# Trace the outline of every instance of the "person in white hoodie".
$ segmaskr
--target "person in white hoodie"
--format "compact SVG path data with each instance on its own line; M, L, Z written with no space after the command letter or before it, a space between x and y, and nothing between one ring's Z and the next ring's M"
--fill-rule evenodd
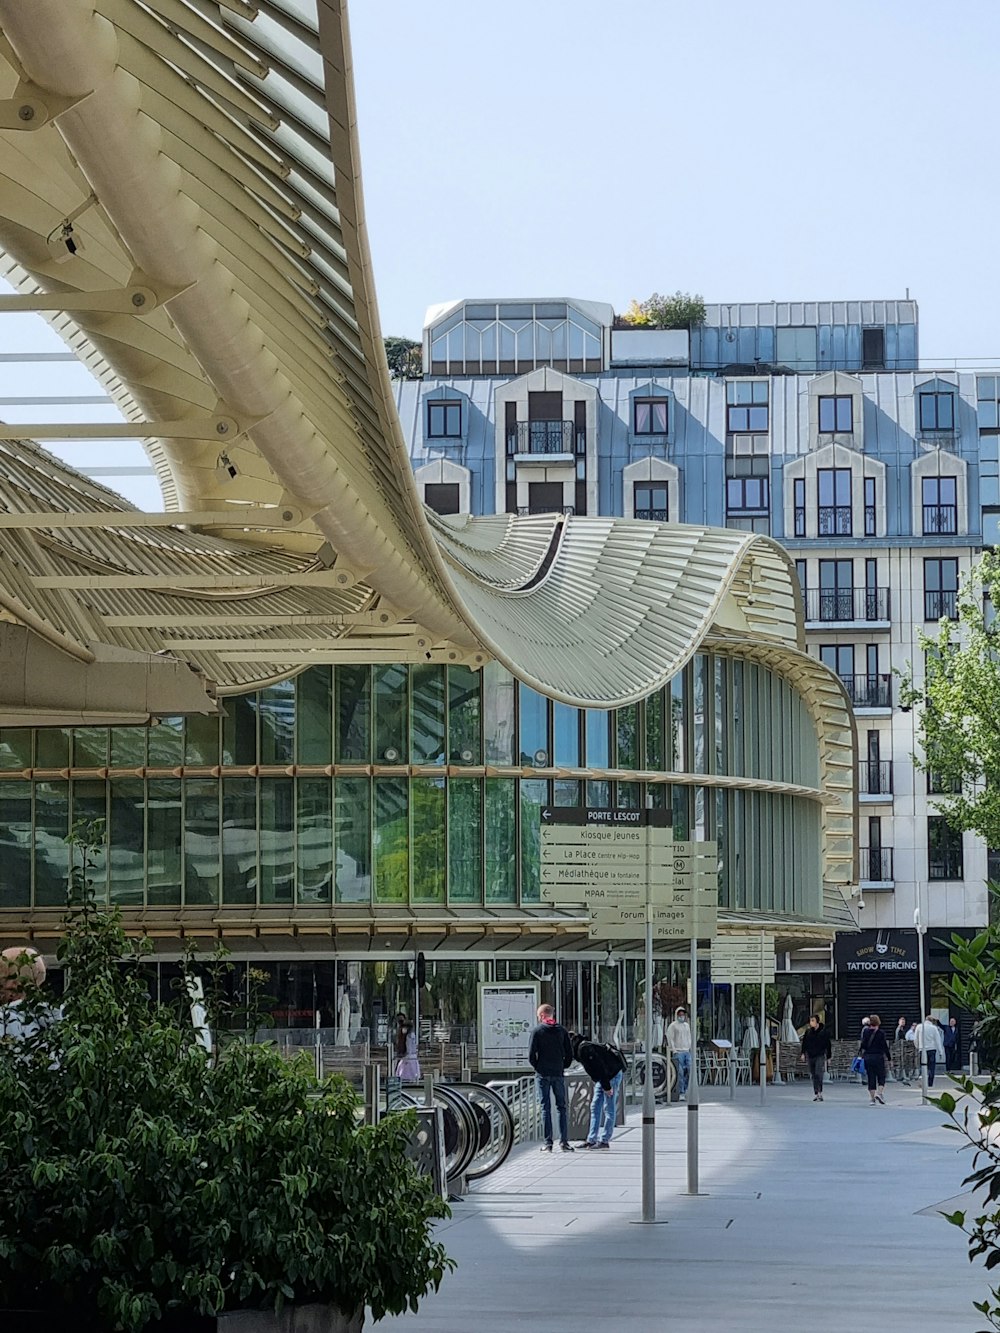
M679 1006L675 1011L674 1020L667 1028L666 1041L675 1070L679 1088L679 1100L684 1100L687 1092L690 1074L692 1037L685 1009Z
M914 1032L914 1043L927 1067L927 1087L933 1087L938 1057L944 1060L945 1052L941 1029L931 1015L927 1015L922 1022L915 1025Z

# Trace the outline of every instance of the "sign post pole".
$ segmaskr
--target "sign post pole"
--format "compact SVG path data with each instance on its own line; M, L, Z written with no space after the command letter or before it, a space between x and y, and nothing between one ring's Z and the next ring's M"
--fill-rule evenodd
M700 1097L698 1069L697 1022L698 1003L697 982L697 962L698 938L692 934L690 946L691 997L689 1014L692 1038L690 1059L691 1065L687 1097L687 1194L694 1195L699 1194L699 1122L698 1118Z
M760 977L760 1014L761 1018L759 1040L759 1067L760 1103L764 1105L766 1098L767 1052L765 1046L766 1002L766 996L764 970L762 965ZM761 955L763 960L765 934L761 932Z
M736 1002L735 992L736 988L736 982L734 978L731 983L730 1043L729 1058L729 1083L730 1101L735 1099L737 1069L735 1060L736 1052L735 1042L736 1024L735 1006Z
M653 1044L653 924L647 887L647 902L645 936L645 965L646 969L645 988L644 1077L642 1116L642 1222L655 1222L656 1203L655 1196L655 1098L653 1084L652 1048Z

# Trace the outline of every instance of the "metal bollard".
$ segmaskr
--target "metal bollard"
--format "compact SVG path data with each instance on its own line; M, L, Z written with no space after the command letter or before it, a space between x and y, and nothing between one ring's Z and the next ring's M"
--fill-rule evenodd
M365 1064L363 1071L363 1086L364 1118L365 1124L374 1126L379 1122L381 1111L381 1070L378 1064Z

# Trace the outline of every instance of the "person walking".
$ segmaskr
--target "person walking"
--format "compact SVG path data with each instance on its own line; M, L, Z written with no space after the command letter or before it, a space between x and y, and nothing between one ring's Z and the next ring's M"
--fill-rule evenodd
M961 1037L957 1018L951 1016L947 1027L943 1029L942 1037L945 1054L945 1067L948 1072L960 1071L963 1065L961 1047Z
M675 1011L673 1020L667 1029L666 1042L676 1073L679 1089L679 1101L685 1101L690 1075L692 1039L690 1026L687 1020L686 1010L679 1006Z
M941 1030L932 1015L926 1015L923 1022L916 1024L914 1031L914 1042L921 1059L926 1063L928 1088L933 1087L938 1059L944 1059L945 1049Z
M555 1098L558 1117L561 1150L567 1153L574 1151L569 1142L565 1071L573 1061L573 1050L567 1030L556 1022L553 1007L544 1003L537 1010L538 1024L531 1033L528 1057L536 1076L536 1090L543 1116L543 1131L545 1142L541 1151L550 1153L553 1149L553 1134L551 1098Z
M414 1026L404 1013L399 1013L397 1017L397 1030L395 1044L397 1059L396 1074L403 1082L419 1082L422 1076L418 1055L418 1039Z
M826 1064L832 1057L832 1046L829 1033L817 1015L811 1015L801 1041L801 1058L807 1061L813 1085L814 1101L823 1101L823 1089Z
M608 1150L614 1131L617 1094L623 1080L624 1064L622 1054L610 1046L588 1040L576 1033L571 1033L571 1043L574 1056L594 1083L589 1130L586 1140L580 1146L585 1149Z
M878 1014L871 1014L868 1021L869 1025L862 1037L858 1054L864 1059L869 1093L871 1104L885 1104L884 1095L887 1067L890 1056L890 1048L881 1027Z

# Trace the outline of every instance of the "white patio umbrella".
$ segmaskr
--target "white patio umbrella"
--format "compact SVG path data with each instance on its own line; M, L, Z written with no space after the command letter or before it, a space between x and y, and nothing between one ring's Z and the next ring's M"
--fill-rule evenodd
M793 1000L790 994L785 999L782 1022L780 1028L780 1041L787 1043L796 1043L799 1039L797 1031L792 1020L793 1010Z
M760 1043L758 1031L755 1017L751 1014L748 1018L741 1045L741 1049L744 1054L749 1054L758 1048Z

